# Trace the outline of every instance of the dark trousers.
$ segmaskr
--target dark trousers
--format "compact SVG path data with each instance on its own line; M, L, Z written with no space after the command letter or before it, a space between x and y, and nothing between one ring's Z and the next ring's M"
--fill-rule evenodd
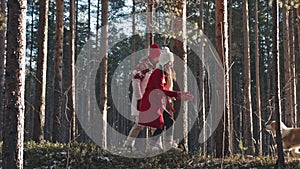
M159 137L154 137L160 135L163 131L166 126L167 131L170 127L174 126L173 125L174 121L168 113L164 111L163 114L164 121L164 125L162 129L158 128L155 131L152 138L153 143L156 143ZM172 131L168 132L165 134L167 135L171 135L172 133Z

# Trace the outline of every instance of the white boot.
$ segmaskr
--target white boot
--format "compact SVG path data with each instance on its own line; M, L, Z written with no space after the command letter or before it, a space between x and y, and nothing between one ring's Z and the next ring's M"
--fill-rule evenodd
M126 141L124 142L123 147L127 150L132 151L134 146L132 145L134 145L134 141L135 139L131 137L127 137Z
M146 150L148 152L158 152L163 151L162 143L161 138L161 136L156 142L152 139L150 137L149 141L149 145L148 143Z
M160 150L163 150L163 144L162 137L159 137L159 138L156 143L154 147L156 147Z
M173 140L173 135L169 136L166 136L164 147L164 151L167 151L172 149L175 150L181 151L180 147L179 149L178 146Z

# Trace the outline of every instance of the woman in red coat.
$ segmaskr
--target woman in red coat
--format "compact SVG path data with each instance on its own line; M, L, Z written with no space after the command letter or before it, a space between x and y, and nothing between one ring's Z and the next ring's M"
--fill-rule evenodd
M172 112L167 111L172 108L168 98L174 98L186 100L190 100L193 99L193 95L188 92L173 91L168 89L169 83L173 80L170 80L171 78L173 62L174 60L173 55L168 48L165 48L159 59L159 62L156 69L152 73L150 77L146 88L140 104L139 124L152 127L157 128L153 135L153 139L151 140L150 144L154 145L158 139L157 135L161 134L165 126L167 129L173 125L173 117Z

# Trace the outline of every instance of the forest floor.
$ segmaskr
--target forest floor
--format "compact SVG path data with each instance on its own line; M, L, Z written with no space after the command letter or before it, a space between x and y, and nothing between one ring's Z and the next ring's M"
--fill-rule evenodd
M136 168L151 169L195 168L211 168L215 169L220 168L223 164L223 168L264 168L266 169L275 168L276 159L271 157L255 157L243 159L240 155L222 160L207 157L205 158L196 154L190 154L182 152L168 152L154 157L138 159L122 157L117 155L114 155L94 144L82 144L78 143L66 144L55 144L47 142L39 144L32 142L26 142L24 148L24 168L70 168L87 169L85 168L94 169L132 169ZM300 167L300 161L295 159L286 159L286 168L296 169Z

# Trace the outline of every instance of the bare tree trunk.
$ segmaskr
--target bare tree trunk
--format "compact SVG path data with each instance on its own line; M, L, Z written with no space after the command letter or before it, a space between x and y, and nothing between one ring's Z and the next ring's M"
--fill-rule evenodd
M39 1L39 28L38 32L39 36L38 41L38 57L37 62L36 83L35 103L34 118L34 125L33 140L39 142L43 140L44 138L45 113L45 108L46 86L47 59L48 33L48 22L49 4L49 0L45 0L43 1Z
M136 64L136 57L134 53L136 52L136 40L135 36L136 30L135 24L136 26L136 20L135 16L136 8L135 10L136 1L134 0L131 2L133 3L132 10L133 17L132 20L132 35L131 48L133 55L132 59L131 60L131 67L133 70Z
M9 0L8 3L8 7L7 48L5 83L5 103L4 136L2 154L2 167L11 169L18 168L23 169L23 152L24 130L24 122L25 106L24 102L25 88L25 67L26 45L26 22L27 0L14 0L16 1Z
M69 72L68 91L68 121L70 125L69 126L69 142L75 139L76 135L76 123L75 104L75 67L74 69L75 63L75 0L70 0L70 29L69 56Z
M282 11L283 13L283 39L284 59L284 74L285 84L284 88L285 98L285 119L283 119L289 127L290 126L292 121L292 117L291 92L291 88L290 69L290 52L289 33L289 10L285 7L284 6ZM288 3L288 0L284 0L283 3L286 4Z
M91 93L87 92L86 91L86 96L83 96L87 98L87 100L86 107L85 107L87 115L85 118L85 125L90 124L92 119L91 116ZM88 0L88 41L91 37L91 0ZM88 75L87 88L90 89L92 84L90 83L90 79L94 77L91 77L91 73L90 73L92 69L90 64L87 65ZM91 46L89 43L88 47L88 51L87 52L88 58L91 58ZM89 137L85 134L84 133L85 139L84 137L85 141L89 141Z
M300 42L299 44L300 40L300 5L297 9L297 18L299 19L297 19L298 35L298 51L300 54ZM300 92L298 92L296 98L297 96L297 100L299 100L300 98ZM298 82L297 87L300 87L300 80L296 81ZM298 123L297 126L300 126L300 120L298 120L297 123ZM297 111L300 111L300 106L298 106L297 109ZM300 119L300 114L298 114L297 119Z
M96 42L95 47L96 45L96 51L98 51L98 47L99 43L98 40L99 42L99 36L100 22L100 16L99 18L100 12L100 0L97 0L97 10L96 14L97 12L96 21Z
M228 21L227 15L228 17L227 4L227 0L216 0L216 7L215 11L216 19L216 49L220 58L220 59L224 66L226 75L225 80L226 89L225 93L226 97L225 107L223 116L220 122L216 131L216 155L218 158L226 156L225 155L225 151L227 154L228 150L228 127L226 126L228 118L230 105L229 104L229 78L228 73L229 67L228 34Z
M173 53L175 54L182 59L183 63L184 63L181 68L181 71L177 71L177 78L178 76L177 82L181 82L183 83L179 84L181 90L186 91L188 90L187 79L187 52L186 31L186 0L182 0L182 1L175 3L173 7L174 7L175 10L179 11L176 16L177 18L173 20L173 28L172 32L176 35L177 35L176 39L171 39L170 47ZM181 138L184 138L181 141L184 150L188 152L188 106L187 102L183 102L181 105L181 111L176 121L178 125L181 128L179 133ZM182 38L182 42L178 40ZM180 35L179 31L183 33ZM174 104L178 104L178 102L176 103ZM177 36L182 36L180 37Z
M226 155L232 155L234 151L233 143L234 141L233 119L233 115L232 96L232 70L230 67L232 63L232 4L232 0L230 0L229 3L229 11L230 9L229 17L228 40L228 58L225 63L226 69L228 74L226 80L226 104L228 108L227 109L227 119L228 137L228 154Z
M150 47L153 42L153 37L154 39L153 35L152 30L153 32L153 2L154 4L153 0L148 0L147 5L147 18L146 35L146 48L150 48Z
M272 103L272 96L271 89L273 92L272 83L271 85L272 79L272 58L270 54L271 50L272 50L270 46L271 45L267 45L267 66L268 64L267 73L267 104L267 113L266 118L268 118L268 114L269 115L273 113L270 107ZM267 13L267 25L269 25L269 13ZM271 41L267 38L266 40L266 44L270 44ZM268 143L270 137L266 137L266 143ZM269 151L269 147L270 146L266 145L265 149ZM268 36L272 36L270 32L272 31L268 31Z
M262 132L259 132L262 131L262 126L261 121L262 117L261 112L261 99L260 80L260 65L259 46L259 24L258 15L259 11L258 0L255 0L255 58L256 78L256 101L257 111L256 111L258 119L257 130L259 131L257 139L256 146L256 151L259 156L262 156Z
M282 141L281 124L281 97L280 76L280 67L279 46L279 15L278 0L273 0L272 8L273 14L273 60L274 68L273 66L274 72L274 100L275 108L274 112L275 114L275 118L277 122L276 137L277 148L278 158L277 162L278 168L284 168L284 157Z
M53 47L51 51L47 51L50 53L47 56L47 70L46 91L46 107L45 124L44 139L47 140L51 141L52 139L53 118L54 106L54 76L55 72L54 67L54 61L55 55L53 49L54 51L54 47ZM54 21L55 15L55 7L54 2L50 1L49 4L49 16L50 18L48 22L51 20L52 21ZM49 31L48 30L48 35L49 43L48 48L55 43L54 37L52 37L53 34Z
M107 88L108 68L108 21L109 13L108 15L109 0L101 0L102 6L102 12L101 19L102 23L101 24L102 28L101 37L101 47L100 52L101 50L101 55L99 56L103 57L100 64L100 110L102 115L103 121L101 119L101 130L102 128L101 135L101 145L104 147L108 146L107 145L107 137L106 139L107 133L107 96L108 96L107 92Z
M4 109L3 105L4 101L4 69L5 71L4 66L5 51L5 36L6 24L5 19L6 21L6 15L5 11L6 7L6 2L5 0L1 0L0 3L0 14L3 19L2 23L0 26L1 27L0 32L0 139L2 142L3 134L3 121L4 115L3 111Z
M28 79L25 79L25 98L26 102L25 111L25 140L27 141L32 139L33 133L33 116L32 107L33 103L32 94L32 78L34 75L32 66L33 60L33 50L34 32L34 23L31 23L30 38L31 43L30 45L29 64L29 68ZM31 3L31 18L33 21L34 17L35 7L35 3L33 0Z
M76 22L75 29L76 29L75 32L75 56L77 59L79 51L78 44L79 40L78 29L79 19L78 15L79 11L79 4L78 0L76 0L76 7L75 18ZM76 122L75 122L78 126L78 139L76 139L80 142L84 142L86 137L87 137L85 132L83 128L82 129L83 122L79 123L77 116L76 117ZM83 111L84 111L85 108L82 106L83 107L78 107L78 104L76 104L77 108L78 111L79 109ZM82 97L82 94L79 94L76 90L76 98Z
M63 44L64 24L64 19L63 15L64 11L64 1L62 0L56 0L56 43L55 64L55 71L54 92L54 104L53 125L53 129L52 133L53 139L51 139L55 142L61 142L63 141L62 130L63 124L61 124L62 114L62 100L63 102L62 95L62 69L63 49Z
M202 126L204 126L206 118L206 104L205 79L205 75L204 77L205 70L205 66L203 62L201 62L199 63L200 69L200 88L202 100L203 103L201 104L203 105L202 110L202 118L199 119L202 119ZM199 29L201 29L204 33L204 19L203 14L204 16L203 2L204 4L203 0L202 0L198 3L200 3L200 8L199 10L200 14ZM206 136L207 129L206 128L202 128L203 135L204 137L202 138L203 142L202 146L202 154L205 156L207 156L207 146L206 142L204 142L207 139ZM203 61L204 55L204 44L202 43L201 42L200 46L202 50L201 57L202 61Z
M250 55L249 34L249 25L248 4L248 0L244 0L243 3L243 23L244 43L244 79L245 83L244 90L245 88L244 95L244 104L245 124L245 133L244 137L245 143L245 147L247 147L246 153L251 155L254 154L253 133L253 125L252 108L251 87L251 78L250 59Z
M292 8L289 12L289 39L290 45L289 43L290 49L290 64L291 64L290 68L291 84L291 98L292 108L291 106L292 112L290 113L294 113L290 116L292 116L291 122L291 126L296 127L297 125L297 107L298 109L297 102L297 82L296 67L295 48L295 43L294 24L294 9Z

